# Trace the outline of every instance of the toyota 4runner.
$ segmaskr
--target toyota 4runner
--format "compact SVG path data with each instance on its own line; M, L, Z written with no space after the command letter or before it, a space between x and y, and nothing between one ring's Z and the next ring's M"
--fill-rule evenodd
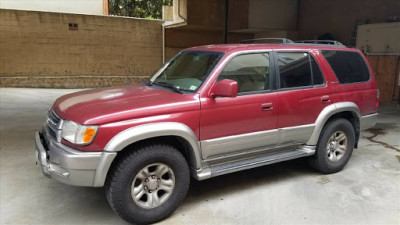
M323 44L312 42L294 43L286 40L283 44L243 44L213 45L190 48L180 52L163 65L148 81L135 85L87 90L65 95L56 100L41 131L35 134L37 159L45 175L66 184L80 186L105 187L107 199L113 210L125 220L134 223L150 223L162 220L171 214L184 199L189 187L190 177L200 180L238 171L302 157L306 157L312 167L323 173L334 173L342 170L350 158L353 148L357 147L361 131L375 125L379 95L373 73L366 59L360 51L348 48L336 42Z

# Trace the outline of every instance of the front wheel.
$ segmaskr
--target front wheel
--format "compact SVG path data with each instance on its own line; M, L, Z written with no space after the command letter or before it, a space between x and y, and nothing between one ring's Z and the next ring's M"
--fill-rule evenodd
M130 223L141 224L153 223L166 218L175 210L185 197L190 183L190 176L188 164L182 154L173 147L166 145L152 145L145 146L134 151L127 153L123 158L119 159L109 175L106 185L106 192L108 201L113 210L122 218Z
M335 173L343 169L349 160L351 156L354 147L355 137L355 133L354 129L352 125L348 120L344 119L334 119L336 120L329 121L324 127L320 135L316 148L316 152L314 156L309 157L308 161L311 166L317 170L323 173L329 174L330 173Z

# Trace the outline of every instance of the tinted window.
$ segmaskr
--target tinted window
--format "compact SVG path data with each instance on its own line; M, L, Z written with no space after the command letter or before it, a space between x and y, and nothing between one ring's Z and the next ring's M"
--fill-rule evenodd
M323 84L324 82L323 76L321 71L313 57L311 57L308 53L294 52L278 52L278 62L280 74L280 88L287 88L302 87Z
M366 64L360 54L356 52L343 51L339 51L323 50L322 53L325 58L328 62L335 73L340 83L346 84L347 83L352 83L361 82L369 80L370 75Z
M269 57L269 53L256 53L254 54L250 54L240 55L233 58L225 67L222 71L218 78L218 81L225 79L231 79L237 81L238 85L238 93L257 91L264 90L269 90L270 88Z

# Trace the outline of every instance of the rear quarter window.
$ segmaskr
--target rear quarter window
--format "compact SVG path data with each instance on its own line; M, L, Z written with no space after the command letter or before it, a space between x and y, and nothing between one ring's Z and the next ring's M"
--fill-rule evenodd
M343 84L355 83L364 82L368 81L370 78L370 74L366 63L363 58L358 52L345 51L323 50L321 52L322 54L328 62L335 74L340 83Z

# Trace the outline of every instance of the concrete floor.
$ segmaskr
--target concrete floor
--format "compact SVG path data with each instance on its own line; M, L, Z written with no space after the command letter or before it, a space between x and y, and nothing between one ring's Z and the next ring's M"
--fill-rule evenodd
M372 132L363 132L359 148L355 150L349 163L342 172L331 175L322 175L310 169L304 161L300 159L227 175L200 182L193 180L186 200L173 215L161 223L174 225L181 224L400 224L400 107L393 105L387 105L380 108L380 117L376 129ZM85 188L68 186L42 176L39 167L35 165L33 136L35 131L40 128L44 121L46 112L57 97L76 90L26 89L1 88L0 96L0 224L127 224L113 213L107 202L102 188Z

